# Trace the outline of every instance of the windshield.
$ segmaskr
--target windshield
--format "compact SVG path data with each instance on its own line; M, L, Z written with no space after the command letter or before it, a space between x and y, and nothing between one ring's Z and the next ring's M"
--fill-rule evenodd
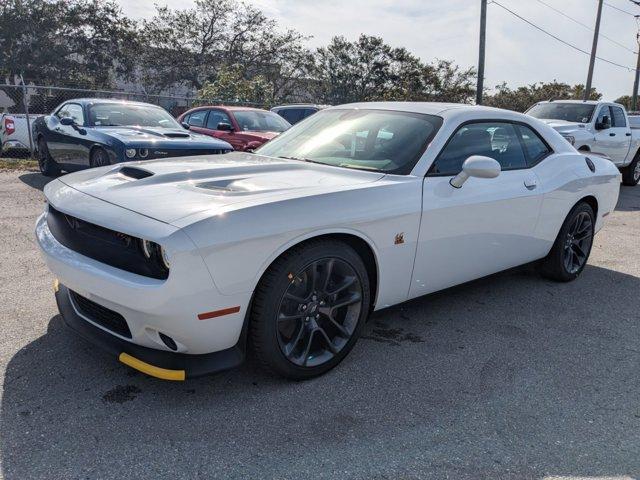
M248 110L244 111L240 110L241 111L234 111L233 113L241 131L255 131L278 132L282 132L291 127L291 124L278 115L272 112L262 111L252 111Z
M90 106L89 111L89 117L90 125L95 126L139 126L169 128L183 128L170 114L160 107L148 105L141 105L117 103L100 103Z
M286 132L267 143L256 151L263 155L312 161L325 164L350 168L380 171L385 173L408 174L412 169L442 124L442 118L430 115L380 110L342 109L322 110L309 117Z
M561 120L578 123L586 123L590 122L596 105L589 104L573 103L540 103L527 110L527 114L539 119L546 119Z

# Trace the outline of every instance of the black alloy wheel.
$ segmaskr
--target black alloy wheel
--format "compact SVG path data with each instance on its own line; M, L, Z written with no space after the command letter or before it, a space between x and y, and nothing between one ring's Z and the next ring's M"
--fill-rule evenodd
M576 215L566 236L564 245L563 258L564 267L568 273L575 274L583 268L587 260L591 247L593 236L593 224L591 216L588 212L583 211Z

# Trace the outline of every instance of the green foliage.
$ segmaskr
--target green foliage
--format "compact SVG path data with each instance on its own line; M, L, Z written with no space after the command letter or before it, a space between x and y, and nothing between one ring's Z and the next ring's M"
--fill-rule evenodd
M116 77L126 78L130 76L135 66L133 53L137 44L137 34L134 22L124 16L114 0L5 0L0 3L0 75L10 82L21 73L27 81L57 85L88 85L96 88L113 86Z
M631 110L632 108L632 97L629 95L624 95L614 100L615 103L619 103L623 105L624 105L627 110Z
M198 92L198 97L203 100L262 104L272 100L272 95L271 86L263 76L257 75L249 79L243 77L241 67L237 65L231 66L223 66L218 70L215 81L206 81L202 87Z
M490 106L523 112L537 102L553 99L557 100L564 99L583 99L585 86L581 84L571 86L571 85L555 81L547 83L542 82L512 89L504 82L496 87L496 93L492 95L486 95L485 104ZM598 100L603 96L592 88L590 99L594 100Z
M373 36L361 35L357 41L351 42L340 36L334 37L328 46L317 50L310 75L315 81L315 95L323 102L335 104L359 101L388 100L441 101L451 101L468 102L474 94L475 71L473 69L461 70L450 61L438 61L434 64L425 64L418 58L403 48L394 48L384 43L383 39Z

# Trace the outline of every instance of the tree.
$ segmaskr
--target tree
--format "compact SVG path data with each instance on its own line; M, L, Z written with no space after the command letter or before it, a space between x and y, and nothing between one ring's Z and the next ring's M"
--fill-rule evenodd
M11 84L19 74L23 74L25 80L52 85L81 85L88 84L94 87L112 87L117 77L128 77L133 70L134 58L131 52L135 50L137 36L134 22L124 17L118 5L112 0L4 0L0 5L0 75Z
M328 46L317 49L315 62L310 75L318 81L317 94L322 101L335 104L357 101L386 100L402 100L451 101L464 102L469 101L474 92L473 85L476 73L473 69L461 70L450 61L441 60L431 64L425 64L418 58L403 48L394 48L386 44L380 37L361 35L356 42L351 42L340 36L334 37Z
M585 87L581 84L573 85L554 81L547 83L542 82L512 89L505 83L496 86L497 93L491 95L487 95L485 103L490 106L523 112L537 102L552 99L558 100L563 99L582 99ZM598 100L603 96L593 88L590 97L592 100Z
M265 103L273 98L273 93L270 89L270 85L264 77L259 75L249 80L243 78L240 66L223 66L217 73L216 81L210 82L206 82L198 92L198 98L208 101L218 101L242 103L261 104Z
M280 31L275 21L266 17L262 11L250 5L234 0L196 0L193 9L176 10L156 6L156 14L152 19L143 21L142 31L144 48L141 49L140 61L142 69L142 80L153 89L164 89L172 86L181 85L190 89L201 89L206 82L215 82L219 71L224 67L233 66L233 70L247 80L257 75L262 75L280 95L285 95L292 86L290 79L300 76L302 65L306 62L304 49L301 42L304 37L293 30Z
M627 110L631 110L632 104L632 99L630 95L624 95L614 100L615 103L619 103L623 105L624 105Z

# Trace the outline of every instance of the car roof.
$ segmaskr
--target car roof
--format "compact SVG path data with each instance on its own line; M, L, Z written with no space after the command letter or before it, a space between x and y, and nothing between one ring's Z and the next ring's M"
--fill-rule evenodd
M284 109L305 108L316 108L323 109L329 107L329 105L316 104L310 103L301 103L297 104L288 104L275 106L271 108L272 111L278 109Z
M67 102L78 103L83 105L104 104L111 104L115 103L132 105L143 106L150 106L154 107L161 108L160 106L153 104L142 102L132 101L120 99L112 98L76 98L70 99L61 103L69 103Z
M535 103L566 103L571 104L582 103L588 105L597 105L603 103L608 103L606 104L612 103L614 102L609 102L594 100L565 99L566 100L554 100L540 101Z
M463 112L472 112L476 113L483 112L503 112L516 113L507 110L484 106L455 103L433 102L410 102L394 101L392 102L363 102L340 105L329 107L329 109L343 109L347 108L352 109L375 109L399 111L413 113L419 113L432 115L447 116L455 111L456 113Z
M269 110L254 107L236 106L214 105L204 105L196 107L189 110L185 113L202 109L215 108L222 109L230 111L253 111L268 112Z

